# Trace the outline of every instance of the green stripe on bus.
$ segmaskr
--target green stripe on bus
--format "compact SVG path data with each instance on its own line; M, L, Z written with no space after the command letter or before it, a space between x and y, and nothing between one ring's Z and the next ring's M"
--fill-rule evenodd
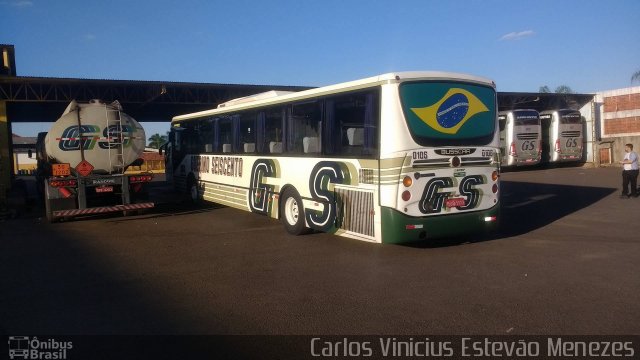
M439 238L464 235L469 235L470 240L475 235L497 230L498 221L490 222L486 222L483 218L494 216L499 217L500 210L498 205L488 210L466 213L450 214L442 216L420 217L413 217L405 215L394 209L386 207L381 207L382 235L382 243L403 243L416 242ZM417 226L418 228L408 230L407 226Z

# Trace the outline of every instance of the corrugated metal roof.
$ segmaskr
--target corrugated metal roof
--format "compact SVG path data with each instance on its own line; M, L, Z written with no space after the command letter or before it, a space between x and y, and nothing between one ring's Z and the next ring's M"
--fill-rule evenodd
M281 87L287 87L305 89L312 88L308 86L292 85L281 85L249 84L225 83L183 82L155 80L133 80L111 79L72 78L48 77L24 76L9 76L0 78L0 81L5 80L25 80L35 82L93 82L116 83L122 84L123 83L151 85L167 85L190 86L201 86L242 87L246 87L248 86L266 88Z

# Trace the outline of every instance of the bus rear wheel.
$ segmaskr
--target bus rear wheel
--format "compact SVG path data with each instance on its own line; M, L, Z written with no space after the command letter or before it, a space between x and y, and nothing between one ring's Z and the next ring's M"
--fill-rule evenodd
M280 218L287 232L293 235L301 235L307 233L309 229L305 226L305 219L304 210L300 196L295 189L288 189L281 195Z

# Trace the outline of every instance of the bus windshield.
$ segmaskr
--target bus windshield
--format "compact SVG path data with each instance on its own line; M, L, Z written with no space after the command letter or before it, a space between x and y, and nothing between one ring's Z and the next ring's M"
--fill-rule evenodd
M560 113L560 123L563 124L580 124L581 122L581 114L578 112L568 112L564 113Z
M534 126L540 124L539 116L536 111L518 111L513 113L515 118L514 125L517 126Z
M421 146L485 145L491 142L494 136L496 116L495 99L495 91L492 87L464 83L419 81L403 83L400 87L400 94L404 115L413 139Z

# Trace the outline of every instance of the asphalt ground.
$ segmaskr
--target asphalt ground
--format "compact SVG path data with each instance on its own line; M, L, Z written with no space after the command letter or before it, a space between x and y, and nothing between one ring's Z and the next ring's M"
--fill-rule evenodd
M318 233L297 237L286 234L279 221L222 206L191 206L162 183L154 183L152 198L159 204L151 212L131 217L110 215L48 225L39 205L28 200L15 219L0 221L0 334L370 334L496 334L640 334L640 198L620 199L621 169L558 168L504 173L502 177L502 227L498 234L426 242L411 246L374 244Z

